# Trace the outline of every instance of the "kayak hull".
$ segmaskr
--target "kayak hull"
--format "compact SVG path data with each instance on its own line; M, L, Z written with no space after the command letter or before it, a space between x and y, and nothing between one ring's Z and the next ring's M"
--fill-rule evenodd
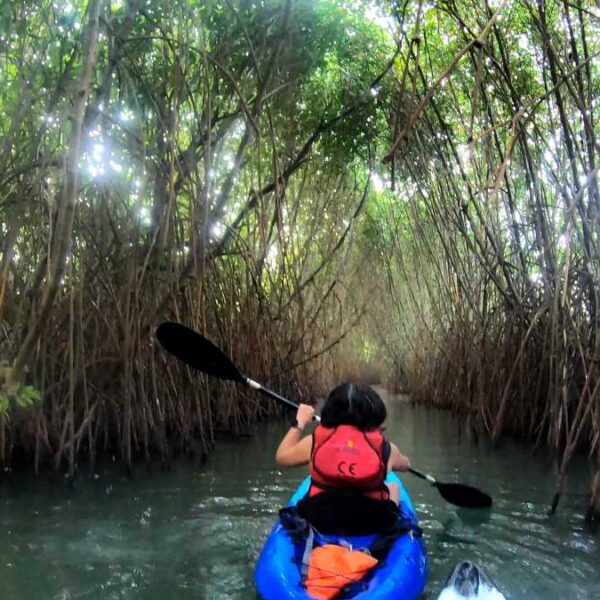
M359 599L382 600L393 598L405 600L415 600L424 589L427 577L427 563L424 545L421 538L410 532L397 539L384 560L378 565L368 583L368 587L352 596L345 596ZM277 520L263 548L258 560L255 573L255 580L259 595L265 600L281 600L288 599L307 600L311 598L303 588L298 558L301 552L278 520ZM412 502L400 480L394 473L389 473L386 482L399 485L401 513L417 525L417 518ZM308 476L300 485L289 501L289 506L294 506L308 491L310 480ZM343 539L350 542L354 548L368 547L377 536L346 537Z

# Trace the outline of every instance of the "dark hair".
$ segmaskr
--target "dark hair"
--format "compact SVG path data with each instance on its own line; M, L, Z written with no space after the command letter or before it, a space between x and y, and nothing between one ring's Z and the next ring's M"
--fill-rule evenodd
M343 383L334 388L330 393L321 412L321 423L326 427L335 427L339 425L352 425L363 431L373 430L382 425L387 415L386 407L379 395L367 384Z

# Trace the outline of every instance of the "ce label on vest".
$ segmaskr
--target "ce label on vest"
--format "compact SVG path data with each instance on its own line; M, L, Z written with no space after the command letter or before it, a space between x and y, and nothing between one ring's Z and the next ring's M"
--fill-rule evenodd
M353 462L348 464L345 460L338 463L337 469L340 474L344 476L352 475L350 476L356 476L355 469L357 463ZM347 469L346 471L344 465L346 465L347 463L348 465Z

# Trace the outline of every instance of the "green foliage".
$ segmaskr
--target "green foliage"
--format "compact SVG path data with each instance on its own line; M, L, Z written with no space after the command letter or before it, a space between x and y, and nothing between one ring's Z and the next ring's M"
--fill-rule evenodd
M39 403L41 396L40 391L33 386L29 385L13 384L5 384L0 387L0 417L5 416L12 416L16 412L22 409L27 409L32 407Z
M32 386L27 385L20 388L19 392L16 397L16 403L20 406L24 408L33 406L40 401L41 395L39 390Z

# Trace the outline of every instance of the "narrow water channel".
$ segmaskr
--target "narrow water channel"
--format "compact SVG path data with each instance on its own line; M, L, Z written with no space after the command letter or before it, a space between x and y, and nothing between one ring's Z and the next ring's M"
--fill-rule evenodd
M277 469L272 456L288 422L260 425L251 438L221 441L204 467L182 462L170 474L140 466L131 482L116 468L101 471L96 479L80 480L74 489L28 476L14 475L0 484L0 598L4 600L101 600L160 599L199 600L254 599L253 566L278 511L306 471ZM464 558L480 561L511 600L600 599L600 536L588 533L583 526L586 465L580 463L571 475L571 485L557 515L549 520L545 515L553 490L553 467L547 460L532 454L527 447L509 439L493 450L483 442L476 445L459 433L458 422L445 413L419 407L389 397L388 435L411 457L415 466L445 480L476 484L492 494L496 505L491 515L465 512L446 504L428 484L409 476L403 478L414 500L425 534L431 575L425 598L434 598L455 562Z

